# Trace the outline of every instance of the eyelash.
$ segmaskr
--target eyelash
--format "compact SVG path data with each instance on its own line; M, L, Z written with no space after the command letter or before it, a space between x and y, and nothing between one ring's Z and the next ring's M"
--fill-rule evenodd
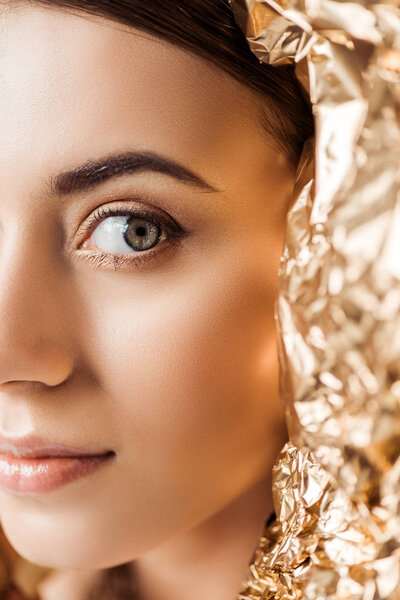
M161 232L160 239L165 233L167 237L157 242L157 244L148 250L136 251L132 249L132 253L119 253L95 252L85 251L83 256L85 261L90 262L98 266L111 266L116 270L127 264L132 264L138 267L148 262L153 259L157 259L158 254L175 244L181 246L182 244L182 239L188 232L175 222L171 222L167 219L162 217L155 212L144 210L136 210L122 207L100 206L92 215L89 222L78 235L81 236L88 231L93 232L98 224L106 217L115 216L125 216L134 217L147 220L160 226ZM166 241L170 241L167 246L162 243Z

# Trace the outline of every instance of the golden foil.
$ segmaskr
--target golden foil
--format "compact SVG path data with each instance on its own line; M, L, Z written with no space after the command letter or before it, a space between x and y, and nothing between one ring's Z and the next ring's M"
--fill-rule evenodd
M243 600L267 599L354 600L400 599L400 145L400 0L373 3L367 0L230 0L236 19L246 35L250 48L261 61L278 67L293 62L299 80L311 96L316 127L315 144L308 140L298 168L298 179L287 223L286 238L279 275L279 289L275 312L280 363L280 389L286 407L290 439L282 451L274 468L273 491L276 519L263 530L238 599Z

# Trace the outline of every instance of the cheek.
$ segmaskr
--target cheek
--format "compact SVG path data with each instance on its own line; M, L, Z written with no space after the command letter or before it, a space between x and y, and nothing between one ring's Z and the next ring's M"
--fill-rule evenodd
M134 271L128 275L87 271L79 282L81 307L71 328L81 351L80 364L90 389L86 390L91 403L95 397L96 406L85 404L85 390L81 390L83 429L90 428L91 438L117 452L117 460L111 470L92 478L92 484L61 489L48 503L19 503L19 499L1 498L6 532L16 547L26 551L25 557L34 562L53 565L53 556L68 568L101 568L133 559L182 529L192 526L223 507L269 471L282 444L283 411L279 400L275 326L273 316L280 248L277 237L274 243L261 232L257 242L253 234L251 246L237 237L232 243L224 239L217 252L213 247L193 252L183 266L164 269L156 276ZM76 542L78 538L85 541L77 549ZM27 540L26 531L33 532Z
M101 387L106 391L110 404L110 423L115 434L115 448L127 462L137 463L161 495L169 494L176 503L180 493L200 493L207 481L229 492L248 481L262 468L271 452L267 439L273 445L273 436L282 413L277 391L277 371L275 327L273 316L280 248L266 256L264 245L253 244L251 252L236 245L209 256L203 255L188 268L175 272L161 284L151 281L138 292L135 282L140 273L133 273L130 291L116 300L113 294L108 301L103 289L101 314L91 307L88 332L92 350L91 363Z

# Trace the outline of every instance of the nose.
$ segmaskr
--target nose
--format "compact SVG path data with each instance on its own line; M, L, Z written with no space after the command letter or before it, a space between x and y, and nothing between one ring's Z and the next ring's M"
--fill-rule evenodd
M32 231L23 233L15 231L7 236L1 235L0 248L0 389L6 384L20 382L39 383L51 386L58 385L70 377L73 366L73 358L69 334L71 330L67 307L69 300L65 273L60 265L56 266L56 255L48 239Z

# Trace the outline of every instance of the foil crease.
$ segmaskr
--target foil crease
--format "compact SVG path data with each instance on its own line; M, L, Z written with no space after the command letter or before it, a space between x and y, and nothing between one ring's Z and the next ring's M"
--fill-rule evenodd
M281 451L273 471L273 493L276 519L267 522L250 563L238 600L294 599L323 600L400 600L400 133L400 0L373 1L365 0L229 0L236 19L246 36L250 47L260 61L278 67L292 62L299 80L311 98L316 128L315 140L307 140L299 163L292 205L288 213L286 237L279 273L279 289L275 309L280 367L280 388L286 411L290 440Z

